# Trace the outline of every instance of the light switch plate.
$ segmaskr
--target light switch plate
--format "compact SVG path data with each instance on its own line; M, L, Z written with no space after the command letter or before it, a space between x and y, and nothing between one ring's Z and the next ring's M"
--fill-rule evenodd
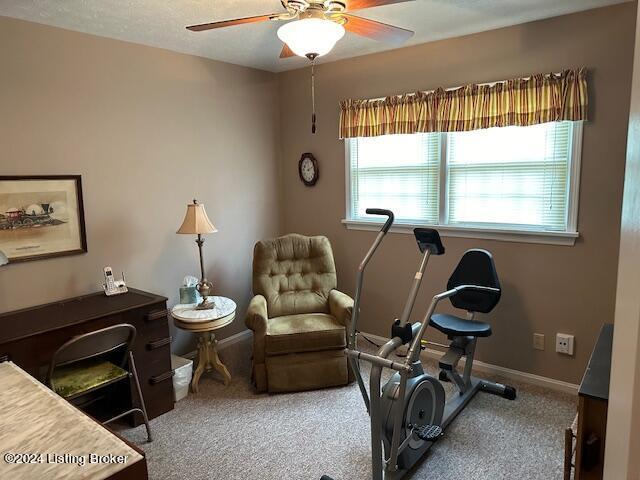
M533 336L533 347L534 349L543 351L545 348L545 335L540 333L534 333Z

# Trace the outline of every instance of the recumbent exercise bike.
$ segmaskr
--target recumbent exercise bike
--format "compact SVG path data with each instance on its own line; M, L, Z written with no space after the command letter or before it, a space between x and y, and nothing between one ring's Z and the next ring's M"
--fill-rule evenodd
M512 400L516 398L516 390L512 387L475 378L471 374L477 338L491 336L491 328L489 324L473 320L476 313L488 313L498 304L501 294L500 285L492 256L487 250L473 249L465 252L447 283L447 290L434 296L423 320L412 324L409 320L430 255L444 255L444 248L438 233L435 229L415 228L414 233L422 258L401 317L393 323L390 340L380 347L375 355L356 350L357 324L365 268L393 223L394 217L392 211L380 209L366 209L367 214L388 216L388 218L359 266L352 318L348 333L348 346L345 351L356 377L371 423L372 480L396 480L404 476L422 457L478 391L485 391ZM451 342L446 352L439 361L440 374L438 380L425 372L420 361L420 355L424 342L423 337L428 324L446 334ZM433 314L439 302L448 298L454 307L467 311L466 319L448 314ZM368 394L360 369L359 359L371 363L370 386ZM458 390L447 402L442 381L452 382ZM388 359L402 345L409 345L403 361ZM394 374L380 392L382 368L394 370ZM458 363L463 356L466 361L461 375L458 371ZM333 480L325 475L321 480Z

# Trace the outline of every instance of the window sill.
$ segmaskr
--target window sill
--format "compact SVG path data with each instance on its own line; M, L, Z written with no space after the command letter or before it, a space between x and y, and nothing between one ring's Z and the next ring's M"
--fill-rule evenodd
M476 228L452 226L432 226L402 223L396 223L391 227L390 231L396 233L412 234L415 227L431 227L437 230L444 237L454 237L484 239L512 242L572 246L575 244L575 240L579 237L579 232L548 232L521 230L516 230L481 228ZM378 231L383 223L381 222L343 219L341 222L350 230L355 230Z

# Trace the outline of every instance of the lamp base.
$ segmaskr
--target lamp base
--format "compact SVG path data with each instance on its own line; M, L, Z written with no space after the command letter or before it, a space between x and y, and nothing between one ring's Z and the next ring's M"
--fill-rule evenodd
M215 302L211 301L209 301L205 298L203 298L203 300L197 305L195 309L198 310L206 310L215 308Z
M202 299L202 301L196 306L196 310L206 310L215 308L215 302L208 300L212 288L212 284L205 278L203 278L196 287Z

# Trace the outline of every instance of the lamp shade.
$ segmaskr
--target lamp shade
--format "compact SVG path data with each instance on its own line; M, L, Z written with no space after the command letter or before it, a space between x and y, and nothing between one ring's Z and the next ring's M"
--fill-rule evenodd
M297 55L303 57L310 55L321 56L329 53L336 43L339 40L344 36L345 30L343 26L330 20L315 18L306 18L286 23L279 28L277 32L278 37Z
M5 265L9 263L9 261L7 257L4 253L5 252L0 251L0 266Z
M176 233L180 234L205 234L217 232L217 230L208 217L203 204L198 203L195 199L193 204L188 204L186 214L182 224Z

